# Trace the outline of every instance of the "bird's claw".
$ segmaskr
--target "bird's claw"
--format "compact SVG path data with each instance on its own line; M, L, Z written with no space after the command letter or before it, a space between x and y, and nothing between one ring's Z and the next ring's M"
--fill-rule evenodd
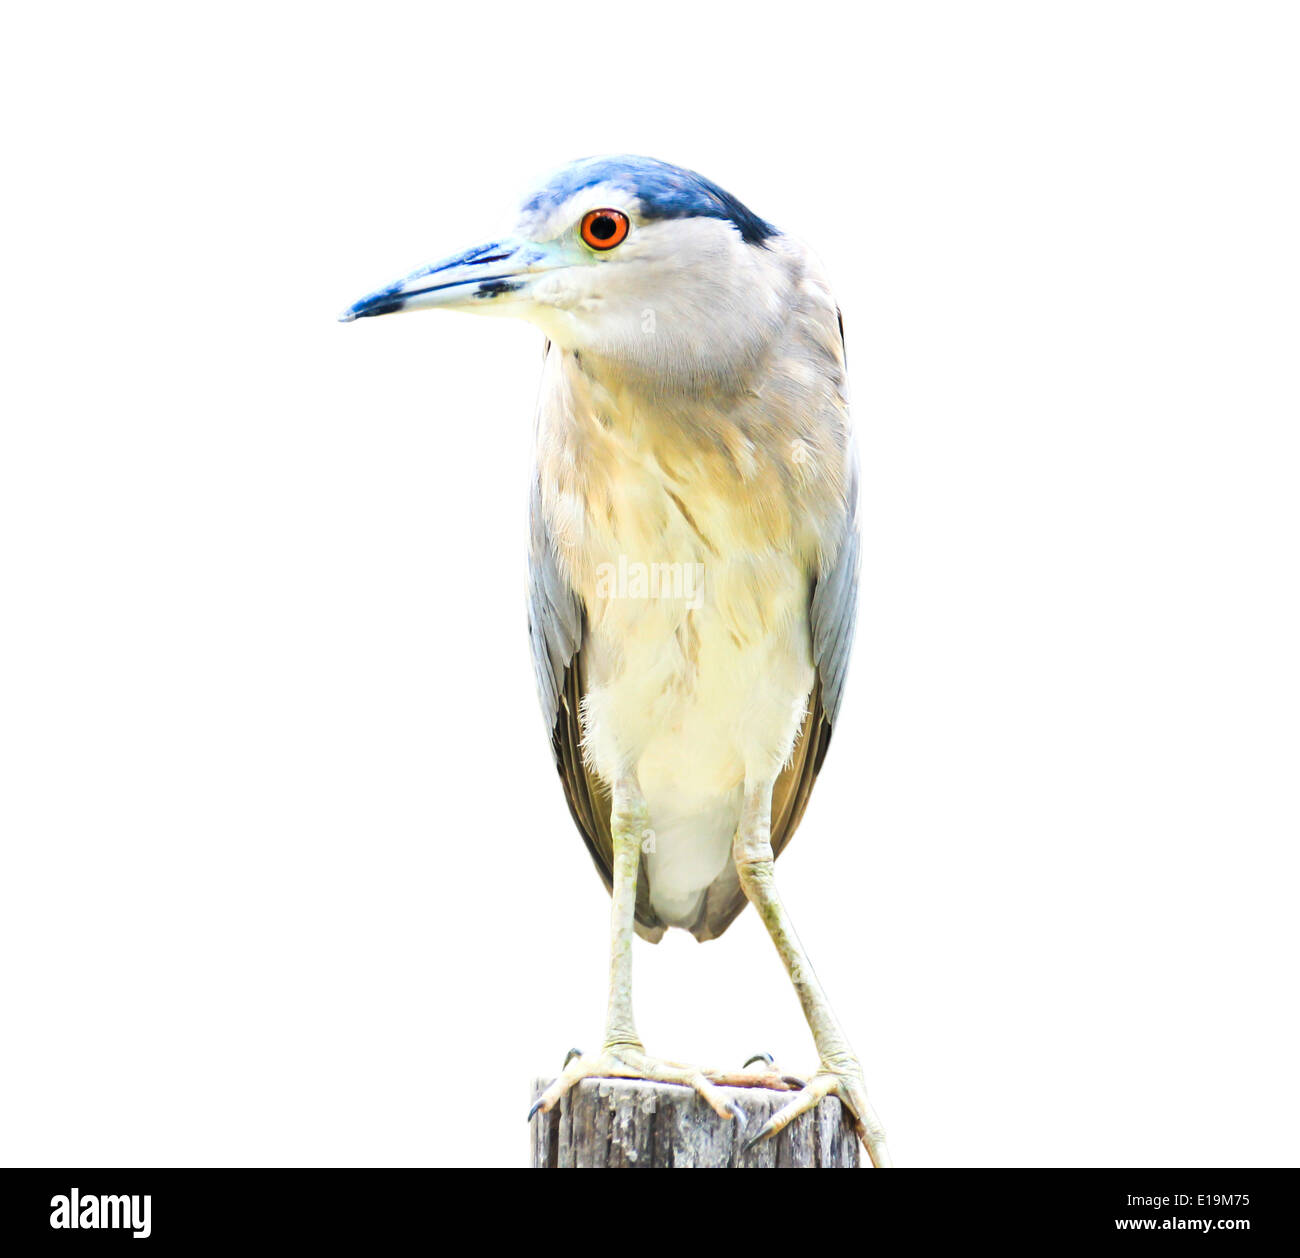
M779 1132L800 1115L813 1109L827 1096L835 1095L848 1112L873 1165L878 1168L890 1166L885 1133L868 1099L860 1067L854 1060L831 1067L823 1063L815 1074L788 1103L775 1113L743 1146L746 1152Z
M621 1044L617 1046L606 1046L600 1053L591 1055L569 1053L561 1073L535 1101L528 1115L530 1121L539 1112L548 1112L580 1079L604 1077L642 1079L691 1087L723 1118L736 1119L743 1128L746 1117L742 1108L724 1094L709 1074L699 1068L649 1057L641 1048Z
M804 1079L792 1075L782 1074L773 1055L764 1051L750 1056L743 1064L742 1070L747 1071L750 1066L756 1062L766 1063L767 1070L754 1075L752 1083L738 1085L762 1087L772 1090L798 1090L807 1086Z

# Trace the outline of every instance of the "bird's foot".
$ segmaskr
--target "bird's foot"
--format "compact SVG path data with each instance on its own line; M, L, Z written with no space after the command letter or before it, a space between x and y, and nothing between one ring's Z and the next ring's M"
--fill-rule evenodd
M802 1082L770 1071L706 1071L697 1067L650 1057L641 1046L620 1043L606 1046L597 1054L585 1054L572 1050L561 1073L535 1102L529 1113L529 1120L537 1113L551 1110L567 1091L582 1079L607 1077L641 1079L692 1087L722 1118L737 1119L743 1125L745 1119L744 1110L721 1091L720 1087L754 1087L791 1091Z
M825 1096L835 1095L851 1115L858 1135L867 1151L873 1166L880 1168L890 1165L884 1130L868 1100L860 1064L852 1057L843 1057L830 1062L823 1061L816 1072L791 1100L772 1116L746 1143L747 1150L779 1132L798 1116L816 1107Z

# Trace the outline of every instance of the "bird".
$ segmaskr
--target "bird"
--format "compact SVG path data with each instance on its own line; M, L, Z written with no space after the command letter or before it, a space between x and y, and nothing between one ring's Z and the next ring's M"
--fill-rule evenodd
M682 928L703 942L719 937L747 905L754 905L790 976L818 1052L818 1067L746 1144L757 1145L832 1094L845 1106L874 1167L889 1165L885 1132L867 1096L862 1067L818 980L777 889L773 865L799 826L838 719L854 632L859 578L858 457L850 418L843 320L822 266L810 250L703 175L658 159L619 155L583 158L545 179L524 198L514 231L426 266L356 302L338 316L342 321L439 308L525 319L541 329L544 346L529 505L528 628L540 704L569 812L612 899L609 992L601 1051L573 1054L532 1110L551 1110L581 1078L633 1077L692 1086L720 1115L745 1121L743 1110L720 1089L729 1075L650 1055L637 1032L632 1003L632 942Z

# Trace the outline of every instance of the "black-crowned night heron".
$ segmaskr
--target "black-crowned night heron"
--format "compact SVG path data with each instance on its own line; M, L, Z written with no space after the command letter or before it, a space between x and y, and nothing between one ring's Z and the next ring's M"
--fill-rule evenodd
M599 1053L575 1056L537 1104L546 1110L584 1076L625 1076L691 1085L722 1115L737 1116L718 1084L727 1076L650 1057L634 1026L631 995L632 934L657 942L667 927L686 928L702 941L718 937L749 902L755 905L788 970L820 1054L818 1070L750 1142L768 1137L830 1093L850 1108L874 1164L886 1162L884 1133L868 1102L860 1066L799 943L774 882L773 863L798 827L836 721L854 629L858 566L857 469L846 396L845 356L838 310L820 266L808 251L705 178L657 160L619 157L582 160L564 169L525 201L517 233L429 266L353 305L342 320L434 307L523 317L547 335L532 488L529 627L541 701L570 812L613 899L610 986L605 1041Z

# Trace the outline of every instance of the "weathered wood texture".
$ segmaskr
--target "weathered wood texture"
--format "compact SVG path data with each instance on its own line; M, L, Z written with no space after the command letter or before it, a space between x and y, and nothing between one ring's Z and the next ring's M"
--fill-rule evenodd
M816 1110L801 1116L774 1137L746 1153L742 1152L744 1137L738 1123L721 1118L690 1088L640 1080L588 1079L577 1084L551 1113L539 1113L531 1122L531 1167L536 1168L638 1167L659 1168L856 1168L860 1165L858 1140L837 1099L828 1096ZM792 1094L751 1088L722 1089L742 1106L746 1115L745 1131L752 1135ZM536 1079L531 1093L534 1101L552 1080Z

